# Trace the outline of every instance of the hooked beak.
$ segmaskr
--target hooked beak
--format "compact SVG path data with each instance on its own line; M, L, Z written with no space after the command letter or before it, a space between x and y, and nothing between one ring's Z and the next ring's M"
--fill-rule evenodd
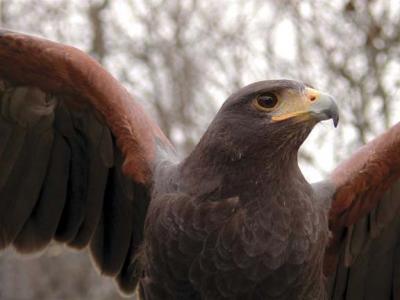
M333 98L333 97L328 94L320 92L314 102L310 105L309 110L310 115L315 117L319 120L325 120L332 119L333 121L334 127L337 127L339 120L339 115L338 108Z
M337 127L339 120L339 115L338 108L332 96L328 94L307 87L299 99L299 94L286 96L288 100L272 117L272 121L276 122L294 118L298 118L306 120L312 119L320 121L332 119L335 127Z

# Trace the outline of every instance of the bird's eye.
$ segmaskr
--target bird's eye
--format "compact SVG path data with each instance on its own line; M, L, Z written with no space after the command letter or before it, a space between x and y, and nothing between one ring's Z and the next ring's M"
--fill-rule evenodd
M256 100L256 104L257 108L258 108L265 111L270 111L277 105L278 101L277 96L271 93L266 93L268 94L263 94L257 97Z

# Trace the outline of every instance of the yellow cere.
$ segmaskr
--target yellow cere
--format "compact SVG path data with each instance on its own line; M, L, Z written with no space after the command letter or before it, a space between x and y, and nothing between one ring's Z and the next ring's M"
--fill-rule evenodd
M281 104L272 117L272 121L280 121L292 118L306 113L309 111L309 107L316 101L318 101L320 94L320 92L314 89L310 88L306 88L301 94L296 91L290 90L285 92L281 94L282 101Z

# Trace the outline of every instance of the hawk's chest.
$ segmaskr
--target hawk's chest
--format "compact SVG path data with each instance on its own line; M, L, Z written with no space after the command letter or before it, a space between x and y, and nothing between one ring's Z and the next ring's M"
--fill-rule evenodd
M248 205L241 208L242 212L238 212L237 221L240 225L237 235L237 242L241 244L244 253L251 257L257 257L265 263L269 269L275 270L285 263L297 265L309 261L313 258L315 252L322 247L316 247L326 235L327 229L326 217L321 208L311 195L306 193L300 193L289 196L284 193L277 193L275 196L268 199L261 198Z
M267 298L270 294L285 296L277 299L296 299L295 295L321 290L323 243L325 237L326 219L311 197L307 198L288 198L283 192L274 198L260 198L243 206L238 196L218 201L198 201L186 195L171 195L162 201L166 205L154 212L154 219L148 237L149 253L147 275L174 290L177 283L175 279L186 280L196 290L208 291L217 298L221 295L244 296L257 290ZM290 291L290 295L286 295L286 291Z

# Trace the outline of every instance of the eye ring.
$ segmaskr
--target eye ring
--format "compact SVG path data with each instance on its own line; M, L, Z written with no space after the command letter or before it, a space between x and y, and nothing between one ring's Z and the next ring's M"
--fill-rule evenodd
M259 109L265 111L271 111L276 107L278 103L278 99L276 95L272 93L264 93L266 94L259 95L255 100L255 106Z

